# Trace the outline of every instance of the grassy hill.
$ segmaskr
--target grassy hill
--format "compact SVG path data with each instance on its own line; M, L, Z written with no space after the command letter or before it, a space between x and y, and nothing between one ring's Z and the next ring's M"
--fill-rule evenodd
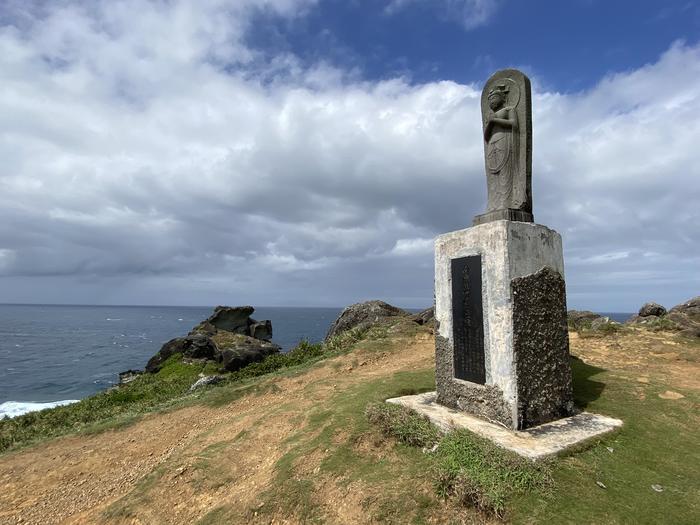
M700 523L700 452L697 442L700 419L700 344L666 332L629 327L609 334L571 333L576 403L584 409L624 419L623 428L574 452L539 465L528 464L463 432L443 439L412 414L383 412L385 398L434 389L434 339L429 328L401 319L396 324L349 335L327 347L307 345L293 359L261 365L222 384L191 393L187 390L201 369L174 358L159 374L92 402L66 407L0 424L5 451L0 457L0 523L491 523Z

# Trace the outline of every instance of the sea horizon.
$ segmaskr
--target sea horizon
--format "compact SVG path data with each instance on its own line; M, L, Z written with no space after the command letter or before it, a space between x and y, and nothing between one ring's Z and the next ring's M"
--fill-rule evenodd
M83 399L118 384L118 373L132 369L143 369L147 361L168 340L184 335L213 312L214 306L139 305L0 303L0 419ZM315 343L323 340L331 324L344 307L272 306L257 306L253 315L257 320L271 319L273 327L273 339L286 353L303 339ZM599 312L618 322L622 322L634 314L624 312ZM404 308L411 313L423 308Z

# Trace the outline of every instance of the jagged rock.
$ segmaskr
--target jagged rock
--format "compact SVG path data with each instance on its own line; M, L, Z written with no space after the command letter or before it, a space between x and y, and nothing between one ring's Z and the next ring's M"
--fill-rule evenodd
M663 306L658 304L654 302L648 302L643 305L640 309L638 313L638 317L647 317L651 316L662 317L666 315L667 311Z
M249 327L251 323L250 316L254 311L253 306L241 306L235 307L221 306L217 306L210 317L195 327L191 333L204 331L205 332L220 330L247 335L249 335Z
M212 341L210 337L204 334L194 334L196 335L189 336L185 338L188 343L183 350L183 356L198 359L213 359L215 356L217 351L217 347Z
M118 373L119 379L119 385L125 384L129 383L144 373L144 370L130 370L132 369Z
M420 325L424 325L430 323L434 321L434 307L430 307L422 311L411 316L411 320L415 322Z
M210 360L221 363L226 371L234 371L253 362L262 361L266 356L280 351L282 347L270 342L272 335L272 325L270 320L256 321L249 316L255 311L251 306L230 307L218 306L210 317L196 326L187 336L173 339L164 344L158 353L149 360L146 366L146 372L155 373L159 371L166 360L176 353L181 353L185 358Z
M217 347L208 335L201 333L196 334L170 340L163 345L158 353L151 358L148 362L145 369L149 373L156 373L161 369L163 364L168 358L177 353L181 353L185 357L200 359L215 359L217 354Z
M250 325L249 329L251 337L262 340L269 341L272 339L272 325L270 320L266 320L264 321L254 322Z
M268 356L277 353L281 350L280 346L273 343L242 335L236 335L234 340L229 339L225 347L220 349L218 358L222 366L222 371L231 372L236 371L252 363L262 361Z
M393 317L408 317L409 315L406 311L379 300L374 300L365 302L353 304L345 308L331 326L325 338L326 341L332 337L353 328L370 326Z
M206 376L202 377L192 384L189 390L192 391L196 390L205 386L216 384L221 382L225 379L221 376L217 375Z
M173 339L165 343L157 353L152 357L150 359L146 365L145 371L149 373L156 373L161 369L163 364L168 358L177 353L182 353L187 344L184 337Z
M624 323L629 324L634 324L643 325L647 324L650 325L661 319L661 318L655 315L639 316L641 315L634 315Z
M249 316L254 312L253 306L240 306L236 307L220 306L216 306L214 313L210 317L193 328L189 335L202 334L212 336L221 331L239 334L269 341L272 337L272 325L270 320L257 321Z
M574 330L578 330L582 328L589 328L596 319L604 319L604 316L591 311L587 311L569 310L567 313L567 319L569 324Z
M690 337L700 337L700 295L685 302L675 306L667 314L666 319L673 321L681 329L681 334Z
M675 313L680 313L686 315L695 320L700 321L700 296L697 296L685 302L675 306L669 311Z

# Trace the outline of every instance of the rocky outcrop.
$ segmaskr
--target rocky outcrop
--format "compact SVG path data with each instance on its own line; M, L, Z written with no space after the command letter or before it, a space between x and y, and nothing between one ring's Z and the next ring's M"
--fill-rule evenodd
M666 308L659 304L654 302L648 302L643 305L640 309L638 313L638 317L651 317L649 316L661 317L665 316L667 312Z
M696 321L700 321L700 296L697 296L685 302L675 306L670 310L670 313L676 313L688 316L690 318Z
M673 307L666 316L667 319L675 323L681 331L681 334L690 337L700 337L700 295Z
M195 359L216 360L217 353L218 349L209 336L202 333L196 333L196 334L170 340L163 345L158 353L151 358L148 362L145 369L149 373L156 373L161 369L166 360L176 353L180 353L185 357Z
M430 307L418 313L411 315L411 319L415 322L420 325L426 325L434 322L435 318L435 311L434 307Z
M137 378L142 375L143 375L144 371L142 370L135 370L132 369L118 373L119 380L117 384L121 385L129 383Z
M268 356L279 352L279 347L272 343L260 343L251 338L247 338L247 340L240 343L240 344L221 350L221 371L232 372L239 370L252 363L261 361Z
M254 311L253 306L241 306L235 307L221 306L217 306L210 317L193 328L189 335L200 333L213 335L219 331L234 333L268 341L272 339L272 328L271 321L256 321L250 317Z
M674 330L679 331L680 335L688 337L700 337L700 295L685 302L675 306L668 311L662 306L654 302L647 303L640 308L639 313L628 320L625 324L644 326L649 327L655 330Z
M590 311L569 310L567 313L567 320L570 327L575 330L578 330L586 328L591 328L592 323L596 321L599 323L604 322L605 317L597 313Z
M326 342L332 337L351 329L356 328L367 327L397 317L409 317L408 312L379 300L374 300L365 302L353 304L345 308L331 326L326 336Z
M167 359L176 354L182 354L184 358L216 362L221 365L221 371L232 372L252 363L261 361L270 355L280 351L281 347L271 342L272 334L272 325L270 320L256 321L249 316L255 311L251 306L232 307L218 306L210 317L196 326L187 336L173 339L165 343L158 352L147 363L145 372L154 373L159 371Z

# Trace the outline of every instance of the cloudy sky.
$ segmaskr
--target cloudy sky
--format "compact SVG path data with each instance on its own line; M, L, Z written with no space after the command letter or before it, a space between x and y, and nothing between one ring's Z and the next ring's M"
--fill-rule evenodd
M495 69L520 67L533 80L533 191L535 219L563 234L569 307L630 312L649 299L671 306L700 293L700 10L697 2L583 0L522 2L514 0L2 0L0 12L0 302L47 303L212 305L223 304L340 306L376 297L409 308L432 304L432 242L437 234L469 226L474 215L484 211L486 195L478 100L483 83Z

